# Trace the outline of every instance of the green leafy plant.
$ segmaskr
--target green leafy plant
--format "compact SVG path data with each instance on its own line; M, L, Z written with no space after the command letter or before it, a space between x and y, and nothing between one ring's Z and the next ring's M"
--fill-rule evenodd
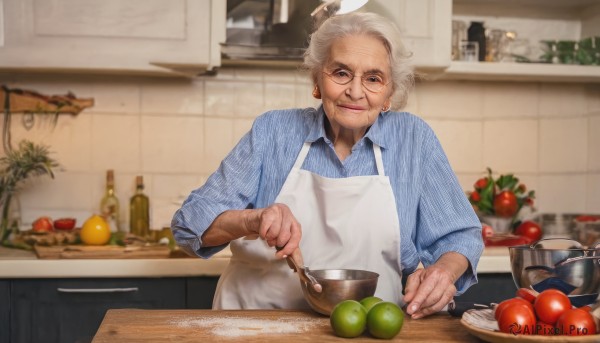
M474 208L478 215L489 215L515 219L521 209L525 206L533 206L536 192L532 190L528 191L524 183L519 183L519 179L512 174L508 174L500 175L498 178L494 179L491 168L487 168L487 176L476 181L474 185L474 189L468 193L470 202Z
M49 156L50 152L46 146L36 144L28 140L24 140L19 143L18 149L8 151L5 156L0 158L0 205L1 210L0 237L0 241L4 244L10 233L12 223L9 223L9 213L11 200L18 190L19 187L23 181L31 177L44 175L48 175L52 178L55 178L52 169L58 167L58 163Z

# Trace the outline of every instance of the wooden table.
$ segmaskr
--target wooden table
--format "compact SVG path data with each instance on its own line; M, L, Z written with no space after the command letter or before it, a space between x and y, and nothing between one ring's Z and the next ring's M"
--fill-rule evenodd
M329 323L329 318L309 311L267 310L237 310L232 311L208 310L154 310L117 309L108 311L93 341L95 343L136 342L256 342L275 342L279 343L304 342L385 342L371 337L366 333L352 340L336 337L333 333ZM445 314L439 314L414 321L406 317L402 330L392 341L409 342L447 343L452 342L481 342L465 330L458 319Z

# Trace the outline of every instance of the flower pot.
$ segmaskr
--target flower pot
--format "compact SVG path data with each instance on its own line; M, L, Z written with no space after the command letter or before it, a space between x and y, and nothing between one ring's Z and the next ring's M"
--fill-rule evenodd
M488 215L480 216L480 221L491 226L494 230L494 234L500 234L511 233L512 229L511 228L512 221L512 217L503 217Z

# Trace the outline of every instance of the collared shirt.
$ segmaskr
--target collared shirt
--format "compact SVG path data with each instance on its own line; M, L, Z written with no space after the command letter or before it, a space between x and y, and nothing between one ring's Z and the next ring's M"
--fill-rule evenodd
M396 203L401 233L401 262L404 273L412 273L421 261L424 266L432 265L443 253L453 251L464 255L470 263L468 270L456 283L459 295L476 281L476 267L483 248L481 236L481 225L461 187L433 130L421 119L407 112L391 112L381 113L365 135L353 146L351 154L342 162L337 156L333 144L326 136L324 127L325 115L321 107L270 111L258 117L250 130L226 157L204 185L193 191L173 217L172 228L177 243L186 251L204 258L208 258L225 247L202 247L201 236L219 214L227 210L266 207L273 203L280 191L305 141L313 143L301 169L329 178L339 178L377 174L373 143L381 147L385 174L389 177Z

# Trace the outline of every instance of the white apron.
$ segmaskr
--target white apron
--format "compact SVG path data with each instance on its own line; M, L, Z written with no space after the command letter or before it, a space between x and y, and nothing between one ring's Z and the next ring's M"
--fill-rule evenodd
M341 178L326 178L301 169L311 144L306 141L275 202L287 205L301 225L302 233L300 247L305 265L312 269L359 269L378 272L379 278L375 295L385 300L402 304L402 294L400 252L400 229L394 196L389 179L384 173L380 146L373 145L378 175ZM276 308L295 309L310 308L304 298L298 277L290 268L285 260L276 260L274 247L270 247L261 239L247 239L241 238L231 242L232 257L230 263L219 279L213 303L213 309L265 309Z

